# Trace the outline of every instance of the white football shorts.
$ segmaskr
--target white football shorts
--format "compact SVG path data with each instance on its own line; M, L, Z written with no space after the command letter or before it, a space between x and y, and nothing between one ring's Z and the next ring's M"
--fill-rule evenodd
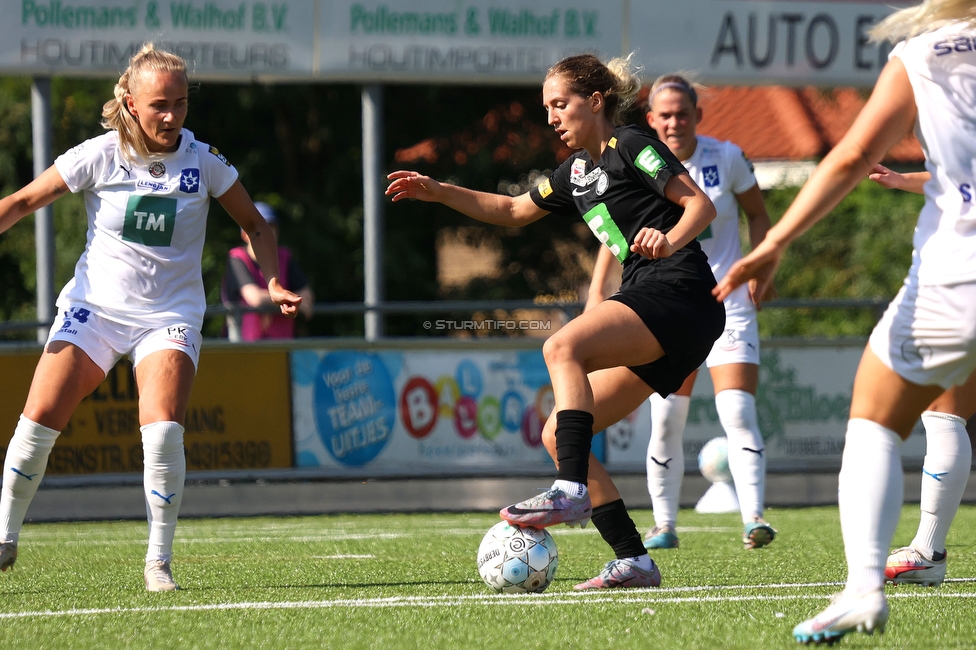
M705 362L706 367L712 367L730 364L750 364L759 365L760 361L759 334L755 310L743 310L732 313L727 313L725 329L715 342Z
M95 313L90 306L78 303L63 311L52 326L47 342L62 341L71 343L83 350L107 375L122 356L129 356L135 366L148 355L158 351L171 349L181 351L189 356L197 369L202 341L202 333L187 324L176 322L163 326L148 328L124 325L102 317Z
M921 385L937 385L947 388L964 383L976 366L976 283L963 283L951 285L920 285L912 272L870 335L869 346L882 362L906 380Z

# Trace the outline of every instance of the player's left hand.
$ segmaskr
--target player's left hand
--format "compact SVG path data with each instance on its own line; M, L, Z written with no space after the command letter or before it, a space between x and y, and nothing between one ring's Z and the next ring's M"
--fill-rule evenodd
M301 296L285 289L279 284L277 278L271 278L268 288L269 295L274 303L279 306L282 314L289 318L295 318L298 313L298 309L303 300Z
M670 257L674 252L674 248L663 232L652 228L643 227L636 235L633 243L630 248L631 251L651 259Z

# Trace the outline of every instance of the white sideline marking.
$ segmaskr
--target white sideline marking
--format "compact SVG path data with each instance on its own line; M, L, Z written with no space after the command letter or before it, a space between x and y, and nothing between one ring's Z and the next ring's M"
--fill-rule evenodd
M375 559L375 555L369 554L335 554L333 555L314 555L310 557L313 559Z
M763 589L835 586L842 583L805 583L797 584L722 586L633 589L620 596L609 594L605 591L565 592L546 594L484 594L464 596L405 596L377 598L305 601L217 603L209 604L122 608L96 608L0 613L0 620L36 617L60 617L111 614L210 611L297 609L423 607L452 607L468 605L579 605L581 598L590 603L682 604L687 603L816 600L827 599L824 595L806 594L784 595L755 595L656 597L660 593L741 589ZM886 594L890 598L976 598L976 593L941 593L925 592Z

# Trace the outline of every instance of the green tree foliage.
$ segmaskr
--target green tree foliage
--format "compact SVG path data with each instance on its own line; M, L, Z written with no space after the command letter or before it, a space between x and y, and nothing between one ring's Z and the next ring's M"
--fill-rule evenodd
M30 80L18 78L1 78L0 83L0 190L5 196L27 183L33 178L33 159L30 91ZM34 241L34 224L32 214L0 237L0 319L33 321L36 317L34 298L36 287L36 259ZM79 142L103 131L99 125L102 102L97 97L111 97L111 83L56 78L52 83L53 152L57 155ZM71 195L58 200L54 206L56 264L55 283L57 290L70 278L77 260L84 248L87 220L82 196ZM34 339L34 331L11 334L7 337Z
M866 179L825 218L792 243L785 255L776 277L777 292L781 298L892 298L898 291L910 265L913 229L924 200L921 195L889 190ZM877 309L768 309L760 313L760 331L763 336L863 336L868 334L879 316ZM774 221L783 215L799 189L766 191L766 206Z
M273 85L204 83L191 87L191 106L186 125L202 140L216 146L236 166L251 197L274 204L282 214L281 241L293 249L320 302L357 302L363 299L361 88L351 85ZM572 297L588 281L589 263L598 245L581 220L550 216L520 230L481 225L439 205L406 201L385 204L385 291L387 300L482 299L524 299L542 296ZM547 125L539 88L421 86L406 85L385 87L385 171L406 167L465 187L492 192L521 192L570 154ZM920 197L888 191L866 181L827 218L792 246L777 277L779 292L782 297L890 297L895 293L909 263L911 231L921 202ZM0 77L0 190L5 195L29 182L32 177L29 79ZM55 78L52 86L54 155L104 131L99 123L102 104L112 96L112 82ZM0 320L34 320L35 260L32 216L0 236ZM435 244L440 230L462 226L470 243L491 242L502 252L498 276L446 292L438 286ZM817 313L772 309L761 313L763 335L865 334L876 317L874 312L823 311ZM85 243L86 219L82 196L70 195L55 202L57 289L68 280ZM209 304L217 304L228 249L240 243L239 229L214 200L203 260L203 275ZM363 335L361 315L318 317L301 327L311 335ZM392 335L415 335L425 315L388 317L387 332ZM778 190L766 193L769 210L775 221L796 192ZM220 335L222 321L215 319L205 325L206 335ZM641 124L639 109L628 120Z

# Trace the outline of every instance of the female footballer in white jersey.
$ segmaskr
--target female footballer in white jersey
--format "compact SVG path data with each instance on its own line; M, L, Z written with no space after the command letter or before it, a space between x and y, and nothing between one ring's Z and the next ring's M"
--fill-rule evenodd
M759 244L771 225L752 166L736 144L697 134L697 126L703 117L696 90L682 75L670 74L659 77L651 87L646 116L649 124L689 172L692 178L715 203L717 218L697 237L717 279L721 279L732 263L742 257L739 232L739 208L746 214L752 248ZM737 289L725 299L726 329L715 343L705 361L714 384L716 411L728 438L728 460L738 498L744 529L742 541L746 549L763 547L772 541L776 532L764 519L765 460L763 439L758 426L755 398L759 375L759 336L755 304L750 292L755 290L755 283ZM647 481L656 525L648 532L644 544L646 548L677 548L679 541L675 531L684 463L682 436L689 411L690 397L698 372L696 368L677 391L663 399L658 393L650 396L652 426L646 461ZM588 310L610 295L609 276L618 263L604 247L597 257L587 301Z
M500 517L519 526L584 525L591 520L616 555L595 578L575 586L579 589L659 586L661 577L605 468L590 453L592 435L630 413L653 392L667 394L678 389L687 375L701 364L724 327L725 310L712 299L708 287L716 282L696 238L714 218L714 206L665 146L634 126L618 126L620 113L634 98L641 84L623 58L605 64L591 54L564 58L550 69L543 86L543 102L549 121L563 142L576 151L543 183L518 197L489 194L440 183L411 171L393 172L387 193L396 201L408 198L439 202L478 220L499 225L524 226L552 213L562 218L581 218L624 266L621 291L566 325L547 340L543 349L556 404L543 430L543 441L557 465L557 478L550 491L502 509Z
M183 59L147 44L134 56L115 87L115 97L103 106L103 125L109 132L72 148L30 184L0 201L0 232L67 192L84 192L88 218L87 245L57 303L60 312L37 365L24 410L7 449L0 502L0 570L14 566L25 513L41 481L51 449L80 401L94 390L123 355L132 358L139 395L139 414L144 452L144 487L150 528L143 583L150 592L178 590L171 571L172 547L185 477L183 423L199 356L205 302L201 261L210 197L214 196L251 238L262 269L266 269L272 298L285 315L294 316L302 299L277 285L277 255L274 235L251 201L236 172L218 150L199 141L183 127L188 105L187 67Z
M947 567L946 541L951 524L962 500L971 469L972 447L966 425L976 412L976 373L972 373L964 385L952 387L937 398L921 415L926 438L926 452L923 464L920 501L920 523L910 545L894 550L887 560L885 574L887 581L896 584L922 584L928 586L938 586L944 581ZM878 164L868 177L887 188L924 194L924 184L932 178L928 172L898 173Z
M794 627L793 636L801 642L830 643L850 632L885 629L889 609L883 590L886 560L903 501L903 478L899 448L924 410L946 390L965 382L976 366L976 219L972 217L976 174L976 6L969 0L931 0L892 14L872 31L873 38L898 40L868 102L846 135L821 163L781 220L770 230L765 240L750 254L735 264L716 289L718 300L751 278L757 278L761 289L770 282L787 245L825 215L877 164L888 149L914 128L923 147L931 180L924 185L926 199L915 230L912 266L902 288L873 331L856 374L838 489L838 501L848 569L846 587L824 611Z

